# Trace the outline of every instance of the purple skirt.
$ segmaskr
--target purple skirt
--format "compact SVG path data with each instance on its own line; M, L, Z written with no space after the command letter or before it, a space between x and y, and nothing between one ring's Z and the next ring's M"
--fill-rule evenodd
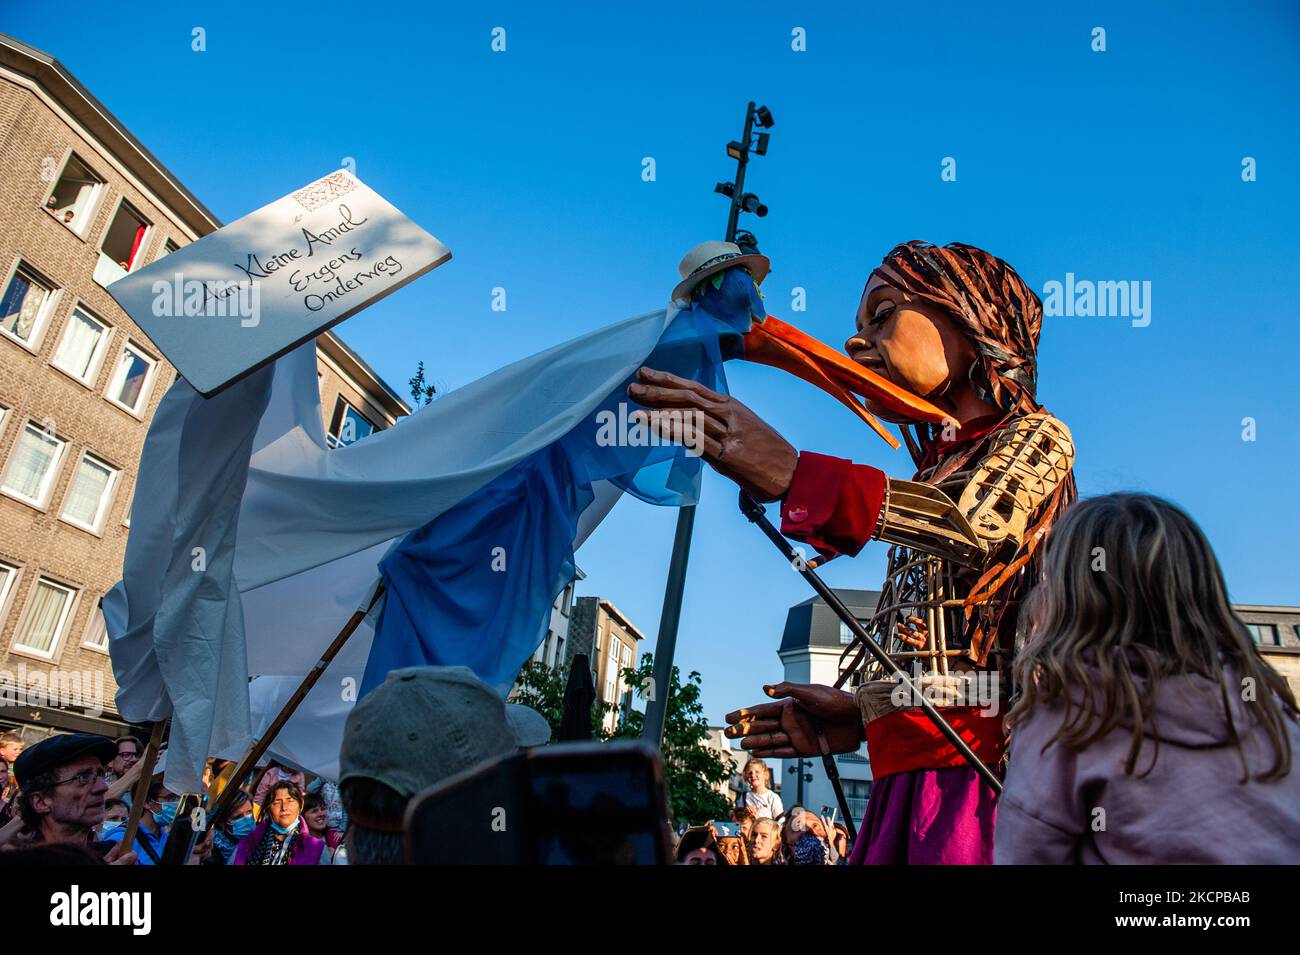
M894 774L875 782L857 841L850 856L850 864L887 865L992 865L997 797L972 769L965 766L908 771Z

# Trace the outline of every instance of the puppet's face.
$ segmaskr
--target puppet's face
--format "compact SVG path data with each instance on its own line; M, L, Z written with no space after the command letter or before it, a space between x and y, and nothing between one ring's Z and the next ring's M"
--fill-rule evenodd
M975 347L957 322L940 309L922 301L908 300L907 294L873 275L864 291L856 317L857 332L846 341L845 349L851 358L911 392L944 407L944 395L956 384L964 381L975 358ZM903 423L908 420L886 412L868 400L867 409L886 420Z

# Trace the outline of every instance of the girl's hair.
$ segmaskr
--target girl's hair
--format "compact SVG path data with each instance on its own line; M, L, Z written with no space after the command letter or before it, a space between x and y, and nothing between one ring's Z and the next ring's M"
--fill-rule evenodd
M1251 776L1242 740L1252 727L1235 725L1230 697L1236 682L1257 688L1257 696L1249 708L1271 743L1274 764L1257 779L1281 778L1290 772L1292 757L1287 721L1298 716L1294 695L1284 679L1259 654L1245 626L1232 611L1220 566L1200 528L1185 512L1167 501L1145 494L1119 493L1088 499L1070 507L1045 544L1042 580L1027 599L1024 619L1029 639L1015 662L1015 681L1022 695L1006 718L1009 728L1025 720L1036 705L1060 701L1066 714L1053 740L1075 751L1084 748L1122 724L1133 727L1125 771L1133 775L1148 728L1158 756L1158 736L1154 731L1156 694L1164 678L1197 674L1218 686L1228 732L1242 759L1245 783Z

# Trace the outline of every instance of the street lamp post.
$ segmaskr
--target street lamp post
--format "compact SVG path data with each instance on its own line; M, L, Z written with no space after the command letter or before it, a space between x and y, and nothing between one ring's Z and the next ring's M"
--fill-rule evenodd
M813 781L812 773L805 771L813 765L812 760L805 758L799 758L794 766L789 767L786 772L796 774L796 805L802 806L804 802L804 783Z
M653 694L648 700L642 739L661 747L682 604L696 505L680 507L667 579L654 659ZM775 124L767 106L756 107L752 100L748 105L742 140L730 142L726 148L727 154L738 162L734 182L718 184L714 190L730 198L726 241L734 241L746 252L758 251L752 233L737 233L740 212L748 212L763 218L768 210L755 194L743 192L745 173L750 154L766 155L769 133L755 133L755 126L765 129Z

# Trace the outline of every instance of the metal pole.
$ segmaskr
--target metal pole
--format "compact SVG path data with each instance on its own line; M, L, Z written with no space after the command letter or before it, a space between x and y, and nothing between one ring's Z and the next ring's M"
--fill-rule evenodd
M684 587L695 514L695 505L688 505L679 509L655 653L653 698L648 700L642 739L656 746L661 746L684 591ZM725 239L730 242L735 239L755 113L755 102L748 103L742 143L731 202Z
M674 542L670 562L654 657L654 683L652 696L648 701L642 739L657 747L661 746L683 597L696 506L691 505L679 508Z
M941 715L931 701L922 694L907 675L866 631L830 587L801 559L799 555L767 518L763 507L742 491L740 495L740 508L747 518L756 524L800 573L887 672L901 681L908 690L910 698L917 701L925 714L942 734L995 793L1001 795L1002 782Z

